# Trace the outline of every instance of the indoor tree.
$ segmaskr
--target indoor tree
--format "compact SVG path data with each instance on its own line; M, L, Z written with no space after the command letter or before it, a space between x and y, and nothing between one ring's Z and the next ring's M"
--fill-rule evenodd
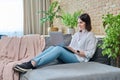
M77 27L78 20L77 22L78 18L78 16L80 16L82 12L82 10L77 10L79 11L76 11L72 14L71 14L67 12L62 11L61 16L62 23L67 27L68 27L68 33L74 34L74 31L75 27ZM73 31L73 32L69 32L72 31Z
M52 28L54 27L53 22L55 18L58 18L58 14L57 16L58 12L62 9L60 9L60 5L59 5L58 1L53 1L50 5L47 11L39 11L45 14L45 17L41 18L40 21L42 23L44 23L48 21L50 25L51 29Z
M110 14L109 13L106 15L104 15L102 19L103 19L103 24L105 31L106 34L104 38L103 39L103 44L101 46L102 50L103 48L102 54L104 55L108 55L109 59L111 56L111 58L116 59L116 66L119 67L119 63L120 59L119 61L120 57L120 14L116 15Z

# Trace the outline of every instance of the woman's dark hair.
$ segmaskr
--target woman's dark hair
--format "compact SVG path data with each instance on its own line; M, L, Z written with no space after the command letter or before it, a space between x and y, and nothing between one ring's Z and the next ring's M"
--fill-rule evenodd
M92 27L91 26L91 21L90 16L86 13L82 13L84 14L81 14L78 18L82 20L84 23L85 21L86 26L87 27L85 27L87 31L91 31Z

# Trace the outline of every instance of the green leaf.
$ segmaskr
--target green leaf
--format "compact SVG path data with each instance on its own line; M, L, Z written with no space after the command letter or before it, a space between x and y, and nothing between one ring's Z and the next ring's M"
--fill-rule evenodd
M67 12L66 13L63 11L61 16L62 18L62 23L66 26L72 28L78 27L77 26L77 21L78 17L82 12L82 10L78 11L77 11L72 14L71 14Z
M116 15L111 14L107 13L109 14L105 15L102 17L103 21L103 25L105 29L106 35L103 39L103 44L102 44L99 46L103 49L102 54L104 55L108 55L108 57L116 58L118 54L119 56L120 54L120 14Z
M57 15L57 14L61 9L60 10L60 6L58 2L59 1L55 1L51 3L47 11L38 11L41 13L45 14L45 17L41 18L40 21L41 23L45 23L45 22L49 21L50 25L53 25L53 21L54 19ZM56 17L59 18L61 17Z

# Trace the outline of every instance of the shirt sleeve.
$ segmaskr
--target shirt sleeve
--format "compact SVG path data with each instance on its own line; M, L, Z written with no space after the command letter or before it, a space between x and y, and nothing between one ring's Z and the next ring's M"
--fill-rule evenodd
M87 41L87 45L85 51L84 50L86 58L92 58L93 54L94 55L97 45L98 40L96 38L93 33L90 33Z

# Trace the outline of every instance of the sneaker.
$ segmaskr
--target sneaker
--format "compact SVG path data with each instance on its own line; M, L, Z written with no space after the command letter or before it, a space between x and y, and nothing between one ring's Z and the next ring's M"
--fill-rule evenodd
M22 73L26 73L28 71L26 70L22 70L18 68L16 66L13 68L15 72L16 71Z
M27 62L26 62L19 65L16 65L13 69L18 72L22 72L22 73L26 72L31 69L32 69L36 68L32 66L34 65L31 64L31 61Z

